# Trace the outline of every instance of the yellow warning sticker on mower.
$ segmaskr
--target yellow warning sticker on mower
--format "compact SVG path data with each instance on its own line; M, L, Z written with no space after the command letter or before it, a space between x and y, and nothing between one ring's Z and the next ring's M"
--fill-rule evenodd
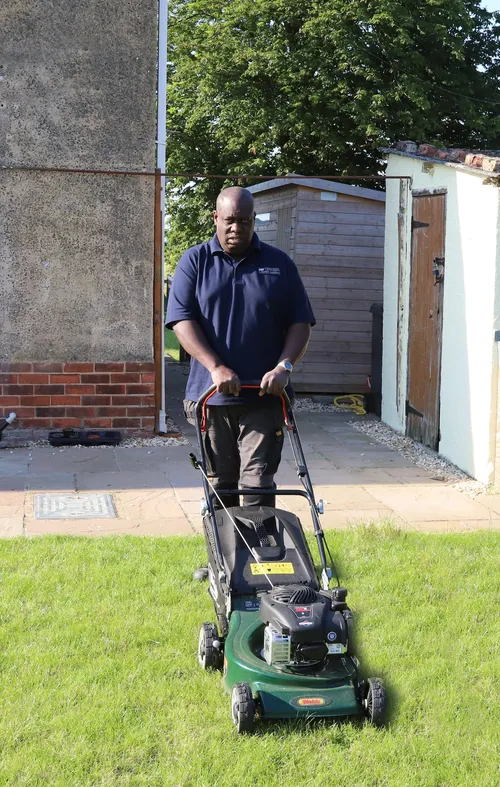
M270 562L265 562L263 563L251 563L250 566L252 575L271 574L295 574L292 562L278 562L274 563Z

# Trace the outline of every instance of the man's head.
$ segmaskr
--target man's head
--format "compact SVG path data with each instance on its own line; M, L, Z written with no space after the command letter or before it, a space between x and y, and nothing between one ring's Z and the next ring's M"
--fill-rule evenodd
M218 238L223 250L233 256L242 256L250 247L254 231L255 216L253 195L247 190L239 187L231 187L221 191L217 199L216 208L213 214Z

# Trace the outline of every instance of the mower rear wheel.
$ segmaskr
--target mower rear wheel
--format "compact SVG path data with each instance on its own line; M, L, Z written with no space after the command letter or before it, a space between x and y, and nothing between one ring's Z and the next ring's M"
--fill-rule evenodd
M240 682L235 684L232 690L231 700L232 706L232 715L233 721L237 728L238 733L248 733L253 731L255 724L255 706L250 685L248 683Z
M374 677L367 680L365 689L364 710L367 720L375 726L379 727L384 725L386 715L387 699L385 688L381 679Z
M220 648L214 646L214 643L220 643L217 628L214 623L203 623L200 629L198 647L198 661L204 670L215 670L220 669L221 663L221 655Z

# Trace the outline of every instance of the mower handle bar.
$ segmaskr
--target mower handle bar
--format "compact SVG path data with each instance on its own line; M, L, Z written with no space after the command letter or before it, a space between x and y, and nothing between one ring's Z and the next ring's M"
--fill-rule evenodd
M323 569L327 568L326 556L324 546L324 536L318 516L318 509L316 505L314 493L293 413L292 405L286 390L282 390L280 397L282 404L284 420L287 428L298 474L304 487L304 491L300 490L248 490L239 489L227 490L217 490L218 494L224 493L254 495L262 493L267 494L282 494L303 496L308 500L313 521L315 535ZM209 398L217 392L217 387L214 383L201 395L196 404L195 413L195 424L200 452L200 460L199 465L203 471L203 485L210 518L212 525L215 521L215 512L213 504L213 496L206 478L207 470L205 451L202 434L206 429L206 408ZM217 528L213 526L217 558L221 569L223 565L222 553ZM260 388L260 381L241 381L241 388Z
M209 399L217 393L218 393L217 386L214 384L202 394L197 403L195 412L196 420L196 424L201 423L201 432L206 431L206 407ZM293 422L293 413L290 398L284 388L280 396L282 404L283 414L285 423L288 429L292 429L294 425ZM261 389L260 381L252 380L247 381L240 381L241 389ZM232 394L223 394L227 396Z

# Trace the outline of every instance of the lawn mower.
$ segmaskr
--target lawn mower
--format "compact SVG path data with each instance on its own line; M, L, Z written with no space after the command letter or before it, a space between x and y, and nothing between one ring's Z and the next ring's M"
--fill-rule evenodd
M206 407L217 388L213 385L197 401L195 422L201 459L190 453L192 464L202 472L204 495L201 511L208 555L207 575L210 595L214 603L217 623L204 622L199 633L198 661L205 670L223 670L223 686L231 696L232 719L239 733L252 732L257 719L364 717L376 726L384 724L386 705L385 687L379 678L362 679L355 651L353 615L346 602L347 590L340 585L319 519L324 502L316 503L291 404L285 391L281 398L284 422L289 436L298 475L305 489L279 489L279 496L304 496L309 503L320 565L318 574L299 518L289 511L261 505L224 507L220 495L255 495L255 490L241 488L215 491L208 476L203 438L207 420ZM241 387L258 388L256 384L245 384ZM334 573L337 585L330 588ZM259 493L276 494L274 489Z

